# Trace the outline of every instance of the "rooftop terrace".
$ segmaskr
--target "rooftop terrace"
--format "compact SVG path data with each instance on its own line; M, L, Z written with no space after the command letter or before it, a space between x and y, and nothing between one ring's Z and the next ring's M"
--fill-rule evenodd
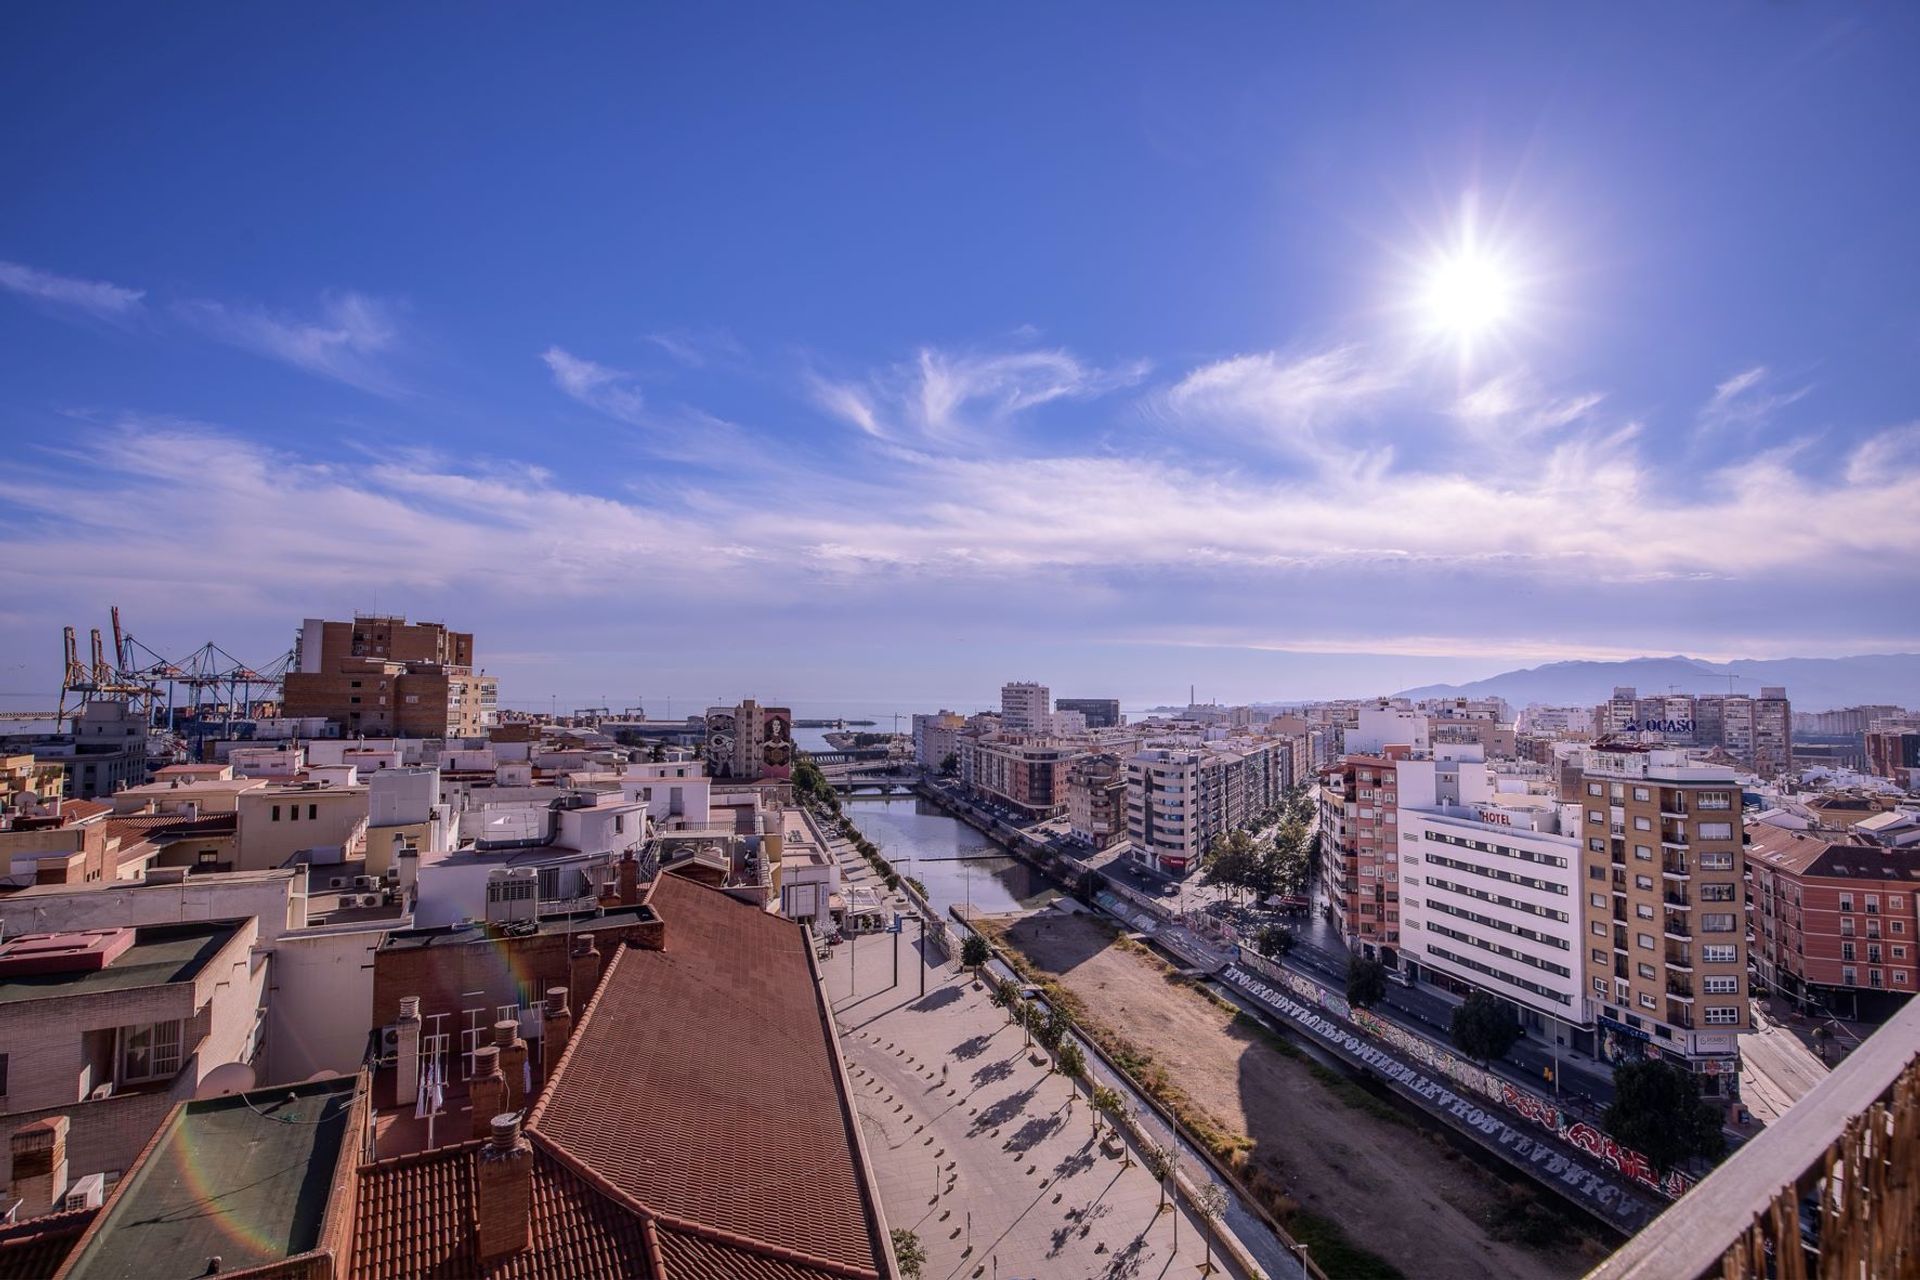
M57 973L15 976L0 979L0 1004L85 995L191 981L228 942L241 925L233 920L139 927L133 945L103 968Z

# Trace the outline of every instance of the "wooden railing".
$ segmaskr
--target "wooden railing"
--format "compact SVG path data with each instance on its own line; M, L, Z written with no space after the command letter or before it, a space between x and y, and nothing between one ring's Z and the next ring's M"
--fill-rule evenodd
M1912 1000L1768 1130L1747 1144L1592 1273L1587 1280L1869 1280L1920 1275L1920 1000Z

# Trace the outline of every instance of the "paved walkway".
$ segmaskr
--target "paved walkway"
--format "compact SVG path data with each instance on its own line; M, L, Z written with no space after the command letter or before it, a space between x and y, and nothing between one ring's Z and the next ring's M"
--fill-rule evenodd
M1062 1075L1035 1064L1020 1031L956 965L937 965L927 970L927 996L920 997L921 956L910 931L899 939L900 981L893 985L894 939L870 936L836 947L826 966L829 995L842 1033L859 1110L890 1225L915 1231L928 1255L927 1280L1035 1278L1147 1278L1199 1275L1205 1255L1200 1225L1185 1207L1160 1211L1161 1190L1131 1150L1129 1163L1096 1144L1087 1097ZM1215 1250L1216 1274L1238 1275Z
M1798 1037L1789 1025L1769 1019L1756 1001L1753 1033L1741 1037L1741 1101L1761 1126L1772 1124L1829 1073L1829 1068Z

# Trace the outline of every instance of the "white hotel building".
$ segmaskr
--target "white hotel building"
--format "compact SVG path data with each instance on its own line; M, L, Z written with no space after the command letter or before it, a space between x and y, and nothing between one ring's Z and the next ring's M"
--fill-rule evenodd
M1398 761L1400 961L1406 975L1463 995L1471 988L1484 989L1517 1007L1524 1024L1538 1031L1553 1023L1574 1028L1590 1027L1582 968L1583 932L1580 840L1561 831L1579 831L1579 805L1497 789L1476 745L1440 746L1427 758Z

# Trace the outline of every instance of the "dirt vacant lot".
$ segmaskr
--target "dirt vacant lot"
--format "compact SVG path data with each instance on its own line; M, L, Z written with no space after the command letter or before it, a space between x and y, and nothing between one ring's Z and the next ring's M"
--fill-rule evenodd
M1177 979L1164 962L1094 918L1050 911L1017 920L981 921L983 928L1078 1000L1083 1024L1109 1042L1118 1035L1185 1094L1189 1105L1218 1131L1251 1139L1250 1164L1305 1212L1336 1224L1347 1237L1416 1280L1485 1280L1489 1277L1555 1278L1580 1275L1595 1259L1570 1232L1563 1245L1536 1248L1494 1239L1485 1224L1502 1218L1507 1189L1498 1179L1407 1123L1381 1114L1381 1105L1324 1083L1305 1060L1282 1053L1201 991Z

